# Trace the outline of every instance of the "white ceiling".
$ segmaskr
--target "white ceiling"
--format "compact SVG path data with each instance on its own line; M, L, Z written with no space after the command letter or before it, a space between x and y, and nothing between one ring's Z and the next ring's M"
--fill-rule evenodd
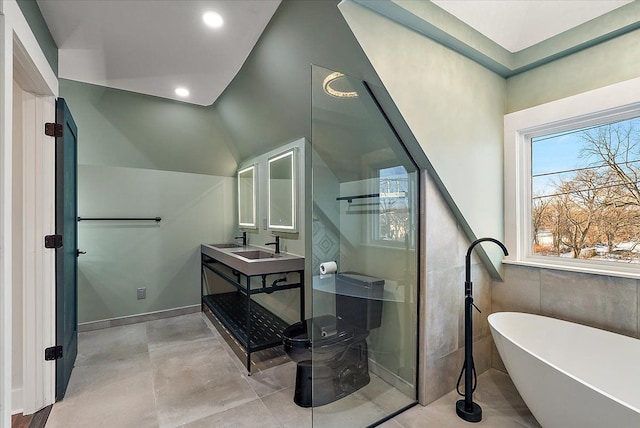
M108 1L104 0L36 0L59 48L59 77L84 82L203 105L211 105L235 77L280 3L280 0L191 0L187 1L147 0ZM210 9L221 14L225 22L222 28L216 29L205 26L201 15ZM173 92L179 85L188 88L191 94L183 100Z
M212 105L236 75L282 0L36 0L59 48L59 77L73 80L202 105ZM632 1L630 0L432 0L439 6L512 52L521 50ZM219 11L226 23L219 29L205 27L201 15L208 10ZM180 85L190 90L189 98L180 98L173 92Z
M631 2L633 0L431 0L437 5L511 52L516 52L538 43Z

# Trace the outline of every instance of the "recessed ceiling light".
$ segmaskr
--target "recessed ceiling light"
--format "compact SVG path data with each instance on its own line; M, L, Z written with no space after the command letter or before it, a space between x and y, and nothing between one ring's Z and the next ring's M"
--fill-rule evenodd
M177 96L184 97L188 97L190 93L189 90L183 87L179 87L175 89L175 93Z
M219 13L212 11L208 11L203 14L203 20L205 24L213 28L219 28L223 26L224 21L222 17Z

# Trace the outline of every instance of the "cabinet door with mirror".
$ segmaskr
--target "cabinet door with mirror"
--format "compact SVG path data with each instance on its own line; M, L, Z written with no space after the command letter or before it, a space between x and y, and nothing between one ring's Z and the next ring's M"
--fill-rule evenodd
M269 221L268 226L272 229L293 232L297 231L296 218L297 204L296 150L292 149L270 158L268 161L268 217Z
M256 190L257 165L251 165L238 171L238 212L239 226L242 228L257 228L256 201Z

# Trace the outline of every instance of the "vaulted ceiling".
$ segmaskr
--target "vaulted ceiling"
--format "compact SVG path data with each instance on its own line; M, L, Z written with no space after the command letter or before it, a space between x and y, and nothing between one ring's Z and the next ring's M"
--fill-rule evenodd
M445 10L511 52L517 52L527 48L631 2L632 0L516 0L432 0L436 5Z
M67 79L172 99L205 106L213 104L236 76L280 4L280 0L129 0L125 1L71 0L36 0L59 48L59 77ZM526 48L630 2L630 0L477 0L432 0L437 5L512 52ZM203 21L203 14L208 11L218 12L225 23L219 28L209 28ZM188 96L175 94L178 87L188 90Z
M96 1L92 0L37 0L41 11L59 48L59 77L67 79L204 105L211 105L235 77L279 5L281 0L192 0L188 1L160 0ZM218 12L224 22L220 28L211 28L203 22L203 13ZM179 96L174 91L180 87L189 90L189 96Z

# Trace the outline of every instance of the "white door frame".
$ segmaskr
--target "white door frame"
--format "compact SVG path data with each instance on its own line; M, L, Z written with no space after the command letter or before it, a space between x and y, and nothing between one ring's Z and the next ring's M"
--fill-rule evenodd
M34 251L36 245L41 251L30 257L30 266L24 265L23 270L32 276L24 295L24 385L23 406L27 412L39 406L51 404L55 399L55 362L44 362L43 349L55 343L55 269L51 265L51 255L42 250L42 234L53 234L50 210L56 199L49 195L51 184L55 182L54 169L51 165L51 151L45 146L54 144L43 136L43 123L34 124L46 116L50 122L54 120L54 103L58 93L58 81L37 42L15 0L0 0L0 112L0 351L0 428L11 428L11 393L12 295L12 191L13 179L32 180L32 185L25 189L24 207L25 211L25 230L31 237L24 235L30 242L25 241L25 251ZM14 177L12 172L13 78L19 79L24 88L34 95L24 109L27 116L32 122L30 133L31 148L24 154L32 157L25 160L24 177ZM41 296L36 306L30 300L35 296ZM33 216L31 224L27 223L27 215ZM17 72L14 77L14 60Z

